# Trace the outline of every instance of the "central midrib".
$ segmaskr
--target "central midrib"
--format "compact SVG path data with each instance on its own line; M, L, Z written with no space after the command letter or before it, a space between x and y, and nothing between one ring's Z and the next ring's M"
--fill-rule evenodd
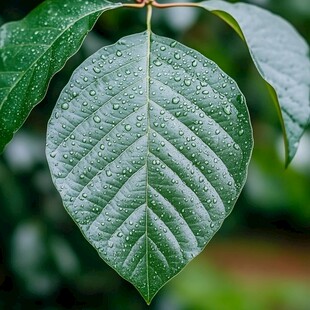
M150 296L149 271L148 254L149 256L148 249L149 245L148 244L148 182L149 184L148 175L149 168L148 165L148 160L150 153L149 147L150 135L150 70L151 38L151 32L148 28L146 32L147 36L146 65L146 97L147 101L146 105L147 109L147 146L146 161L145 165L146 169L146 177L145 198L146 202L145 213L145 232L146 260L145 258L146 266L146 274L147 294L147 298L149 302Z

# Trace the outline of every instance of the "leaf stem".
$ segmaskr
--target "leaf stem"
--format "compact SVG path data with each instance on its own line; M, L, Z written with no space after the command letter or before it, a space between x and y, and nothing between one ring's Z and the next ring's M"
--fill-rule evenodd
M142 8L146 6L147 4L148 8L150 6L161 9L165 8L180 7L199 7L198 3L184 2L167 3L163 4L159 3L155 0L145 0L139 1L141 0L136 0L137 2L138 3L127 4L123 4L124 7L135 8Z
M184 2L168 3L162 4L155 1L152 1L151 4L153 7L160 8L164 8L181 7L198 7L197 3Z
M147 7L147 29L150 33L151 29L151 25L152 9L152 4L148 4Z

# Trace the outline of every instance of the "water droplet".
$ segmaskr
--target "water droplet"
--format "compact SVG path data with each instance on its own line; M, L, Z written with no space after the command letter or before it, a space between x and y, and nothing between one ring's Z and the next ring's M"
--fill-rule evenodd
M110 177L112 176L112 172L109 170L107 170L106 173L107 176Z
M119 49L116 53L116 56L121 57L122 55L122 53Z
M61 106L61 107L63 110L67 110L69 108L69 104L67 103L63 103Z
M119 104L114 104L113 107L114 110L118 110L120 106Z
M108 247L112 248L114 245L114 244L112 241L108 241Z
M195 67L197 66L197 60L193 60L192 62L192 66Z
M181 58L180 54L177 52L174 53L174 58L178 60L182 59Z
M50 157L55 158L56 154L56 152L52 152L51 154L50 152Z
M191 80L190 79L186 79L185 78L184 83L186 86L190 86L191 84Z
M178 97L174 97L172 100L173 105L174 104L178 104L180 102L180 98Z
M226 114L229 115L231 114L231 106L227 105L229 106L225 106L223 109Z
M238 133L240 137L242 134L243 136L244 131L242 128L241 131L240 129Z
M130 131L132 128L130 124L126 124L125 126L125 130L128 131Z
M101 118L97 115L96 114L93 118L93 119L95 123L100 123L101 122Z
M173 48L176 46L177 42L175 41L173 42L169 45Z
M162 62L158 59L156 59L156 61L155 59L153 63L157 66L161 66L162 64Z
M95 96L96 95L96 91L92 90L88 93L92 96Z
M100 73L101 71L98 67L94 67L93 70L95 73Z
M240 148L238 144L234 143L233 147L237 150L241 149Z

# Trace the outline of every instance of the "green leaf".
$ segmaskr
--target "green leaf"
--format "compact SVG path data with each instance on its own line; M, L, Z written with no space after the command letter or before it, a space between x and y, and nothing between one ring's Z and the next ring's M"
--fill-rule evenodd
M194 257L201 252L229 214L244 184L252 148L252 131L244 98L234 81L218 68L216 64L195 51L167 38L145 32L127 37L113 45L103 48L88 59L77 69L61 94L48 125L47 142L47 156L54 183L62 196L65 208L80 228L86 238L96 249L101 257L123 277L133 283L148 303L162 286L175 275Z
M307 44L304 40L289 23L280 17L253 5L242 3L233 4L222 1L212 1L200 2L198 5L212 12L220 17L230 25L239 35L246 42L255 65L262 78L266 81L272 97L277 107L282 124L284 134L286 150L286 165L292 160L297 150L299 141L305 130L309 122L310 112L310 71L309 48Z
M34 10L22 20L5 24L0 29L0 152L2 152L6 144L12 139L13 135L21 126L35 105L41 101L45 95L51 77L64 66L65 62L78 50L83 40L103 11L117 8L121 4L113 4L103 0L90 0L86 2L82 0L71 1L67 0L48 0Z

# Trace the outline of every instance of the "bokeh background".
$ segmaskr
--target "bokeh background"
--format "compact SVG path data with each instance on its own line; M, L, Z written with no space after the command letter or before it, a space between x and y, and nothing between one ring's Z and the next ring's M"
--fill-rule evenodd
M247 99L254 130L255 146L247 182L233 212L202 254L189 264L186 269L163 288L148 307L135 289L123 280L103 262L83 237L62 206L61 200L52 183L44 153L46 125L59 94L72 72L84 59L103 46L113 43L121 37L145 29L145 10L122 9L105 13L85 41L81 49L53 79L46 97L33 111L24 125L0 157L0 309L89 309L138 310L143 309L178 310L249 309L254 310L310 310L310 130L306 131L295 159L288 169L284 169L282 133L276 111L263 82L259 77L250 59L247 49L233 31L222 21L207 12L191 8L166 10L154 10L152 31L178 40L190 47L194 48L215 61L232 77L236 80ZM247 2L259 5L288 19L310 43L310 0L253 0ZM42 1L36 0L0 0L0 24L22 18Z

